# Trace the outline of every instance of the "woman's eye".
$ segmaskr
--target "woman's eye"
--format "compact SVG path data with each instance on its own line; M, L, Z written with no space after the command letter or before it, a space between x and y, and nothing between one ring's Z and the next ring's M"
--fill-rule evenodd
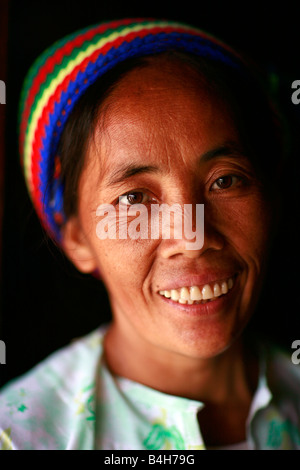
M127 205L131 205L144 203L148 201L149 198L148 197L145 193L139 191L137 192L132 192L122 196L119 199L119 203Z
M233 175L226 175L219 178L215 181L211 187L211 190L223 190L228 189L238 183L241 179L240 177Z

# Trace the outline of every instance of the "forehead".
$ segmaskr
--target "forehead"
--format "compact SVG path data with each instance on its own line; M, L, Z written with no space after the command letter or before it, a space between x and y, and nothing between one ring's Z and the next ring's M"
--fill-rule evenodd
M114 167L129 159L134 160L138 159L157 160L158 157L162 163L164 158L168 161L171 155L173 163L184 155L185 159L194 153L204 152L214 145L222 145L225 141L238 139L235 125L228 106L203 75L184 63L158 59L145 67L134 69L123 77L107 98L99 114L99 120L95 135L94 144L100 157L103 176L105 169Z

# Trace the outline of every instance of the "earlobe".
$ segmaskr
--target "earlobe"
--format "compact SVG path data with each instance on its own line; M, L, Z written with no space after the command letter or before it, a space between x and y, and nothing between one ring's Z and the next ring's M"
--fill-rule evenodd
M76 267L80 271L86 273L92 273L97 269L97 265L96 258L85 235L82 230L78 217L71 217L66 223L63 230L63 238L62 247L65 253L70 260Z

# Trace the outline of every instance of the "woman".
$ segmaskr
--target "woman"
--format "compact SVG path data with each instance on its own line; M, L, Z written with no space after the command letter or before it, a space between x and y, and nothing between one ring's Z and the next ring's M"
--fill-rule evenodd
M300 448L299 425L299 375L290 360L273 349L266 351L259 342L247 337L244 330L255 310L263 282L275 220L276 193L274 189L281 159L280 139L276 115L253 73L238 55L219 41L192 27L168 22L141 20L123 20L83 30L58 43L41 58L30 71L23 96L20 145L26 179L33 202L45 228L81 272L97 274L105 284L110 298L113 319L112 323L53 355L24 377L5 387L0 397L2 441L5 448L58 449L111 449ZM170 217L167 237L163 218L158 236L152 236L152 209L176 207L182 218ZM178 229L188 223L204 243L188 244L186 233L176 236ZM204 227L197 218L197 208L204 206Z

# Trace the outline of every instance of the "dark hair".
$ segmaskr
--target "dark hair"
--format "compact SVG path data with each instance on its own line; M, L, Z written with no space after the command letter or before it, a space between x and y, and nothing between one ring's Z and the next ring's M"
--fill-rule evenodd
M159 55L184 64L198 72L210 89L218 93L222 99L229 103L243 143L254 166L267 191L271 189L274 178L278 175L284 147L280 120L278 112L268 97L267 91L256 76L243 77L237 71L223 65L204 58L190 55L185 53L168 51ZM105 100L114 88L127 73L135 68L142 68L152 63L156 56L152 56L130 59L115 67L93 84L79 100L72 111L61 137L58 151L61 161L61 171L64 187L64 210L67 218L77 213L77 192L78 184L89 142L94 133L100 112Z

